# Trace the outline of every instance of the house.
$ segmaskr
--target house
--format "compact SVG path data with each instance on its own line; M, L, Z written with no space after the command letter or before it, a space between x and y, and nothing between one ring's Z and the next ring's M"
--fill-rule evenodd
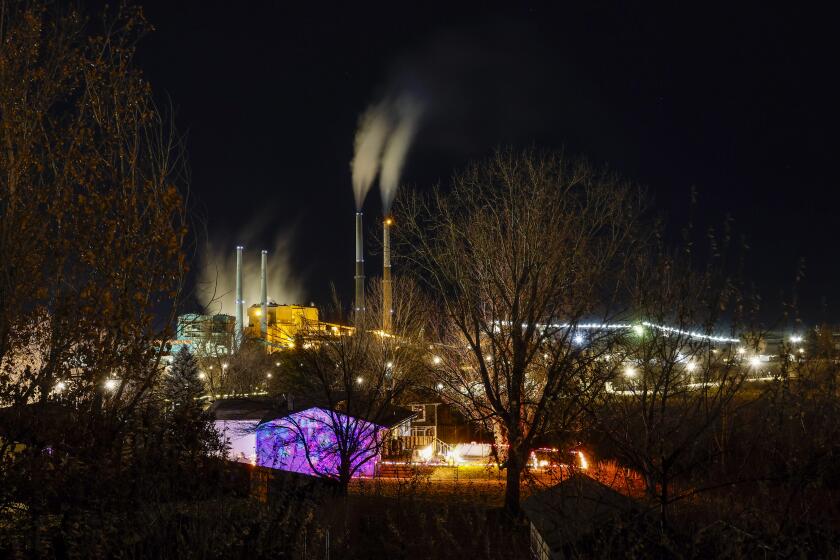
M257 459L256 446L256 439L257 427L263 420L279 417L287 412L285 404L270 399L260 398L233 398L215 401L208 410L214 419L214 427L225 441L228 447L228 458L234 461L255 464Z
M396 437L403 433L415 413L409 410L392 407L377 416L375 420L352 416L339 410L313 406L260 423L256 431L256 465L323 477L337 478L342 457L348 458L351 475L355 477L373 477L382 450Z
M586 556L597 544L598 535L607 530L614 534L621 533L626 539L628 532L624 529L640 517L641 508L638 502L587 476L573 473L569 478L546 490L534 494L522 502L522 508L530 522L530 541L531 557L536 560L553 560L578 555Z

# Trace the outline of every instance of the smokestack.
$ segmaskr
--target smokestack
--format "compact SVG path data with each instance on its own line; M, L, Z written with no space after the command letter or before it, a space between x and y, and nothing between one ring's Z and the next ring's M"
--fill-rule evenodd
M390 229L393 222L392 218L388 217L383 221L383 296L382 307L383 311L382 326L382 330L387 333L391 331L392 325L392 316L393 312L392 305L392 290L391 269L390 246Z
M261 250L261 311L260 330L261 336L267 340L267 254L267 250Z
M357 212L355 224L355 246L356 250L355 273L355 312L358 314L363 314L365 310L364 295L364 282L365 278L364 273L363 233L362 224L362 212Z
M244 302L243 297L242 268L243 252L244 246L236 246L236 263L235 304L235 339L234 344L237 350L241 342L244 324L243 315Z

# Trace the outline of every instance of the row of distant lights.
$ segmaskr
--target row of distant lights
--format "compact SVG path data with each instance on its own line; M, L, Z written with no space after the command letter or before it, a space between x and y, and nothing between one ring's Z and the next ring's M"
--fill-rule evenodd
M677 328L660 325L646 321L636 324L626 323L584 323L575 325L569 324L553 324L547 325L537 324L537 327L544 331L550 328L556 329L607 330L633 330L634 333L640 336L644 335L645 327L650 328L671 334L684 335L693 338L723 343L739 343L740 339L721 336L710 335L695 331L688 331ZM582 334L576 334L573 338L574 344L583 344L585 340ZM497 324L506 325L510 325L510 321L496 321ZM522 327L527 328L527 324L523 323Z
M758 356L753 356L748 360L751 366L756 368L761 366L762 362L761 358ZM629 366L624 370L624 375L631 378L636 376L638 372L635 367ZM685 366L686 371L690 373L695 371L697 368L697 364L693 362L688 362ZM793 335L789 339L791 343L798 344L803 341L803 337L797 335ZM742 355L746 353L746 349L743 347L737 347L737 354ZM804 354L805 352L804 348L798 348L798 354Z

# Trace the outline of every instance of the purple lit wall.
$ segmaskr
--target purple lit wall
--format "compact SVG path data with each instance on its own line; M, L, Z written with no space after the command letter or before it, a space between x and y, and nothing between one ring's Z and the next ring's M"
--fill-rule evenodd
M387 431L384 427L336 412L318 408L310 408L260 425L256 433L257 465L311 475L337 478L342 457L346 457L354 477L373 476L380 445Z

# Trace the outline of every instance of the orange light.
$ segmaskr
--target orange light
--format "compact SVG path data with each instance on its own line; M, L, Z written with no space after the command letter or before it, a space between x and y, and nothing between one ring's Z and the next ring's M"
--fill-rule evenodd
M385 224L390 226L391 225L393 224L393 219L389 217L385 220Z

